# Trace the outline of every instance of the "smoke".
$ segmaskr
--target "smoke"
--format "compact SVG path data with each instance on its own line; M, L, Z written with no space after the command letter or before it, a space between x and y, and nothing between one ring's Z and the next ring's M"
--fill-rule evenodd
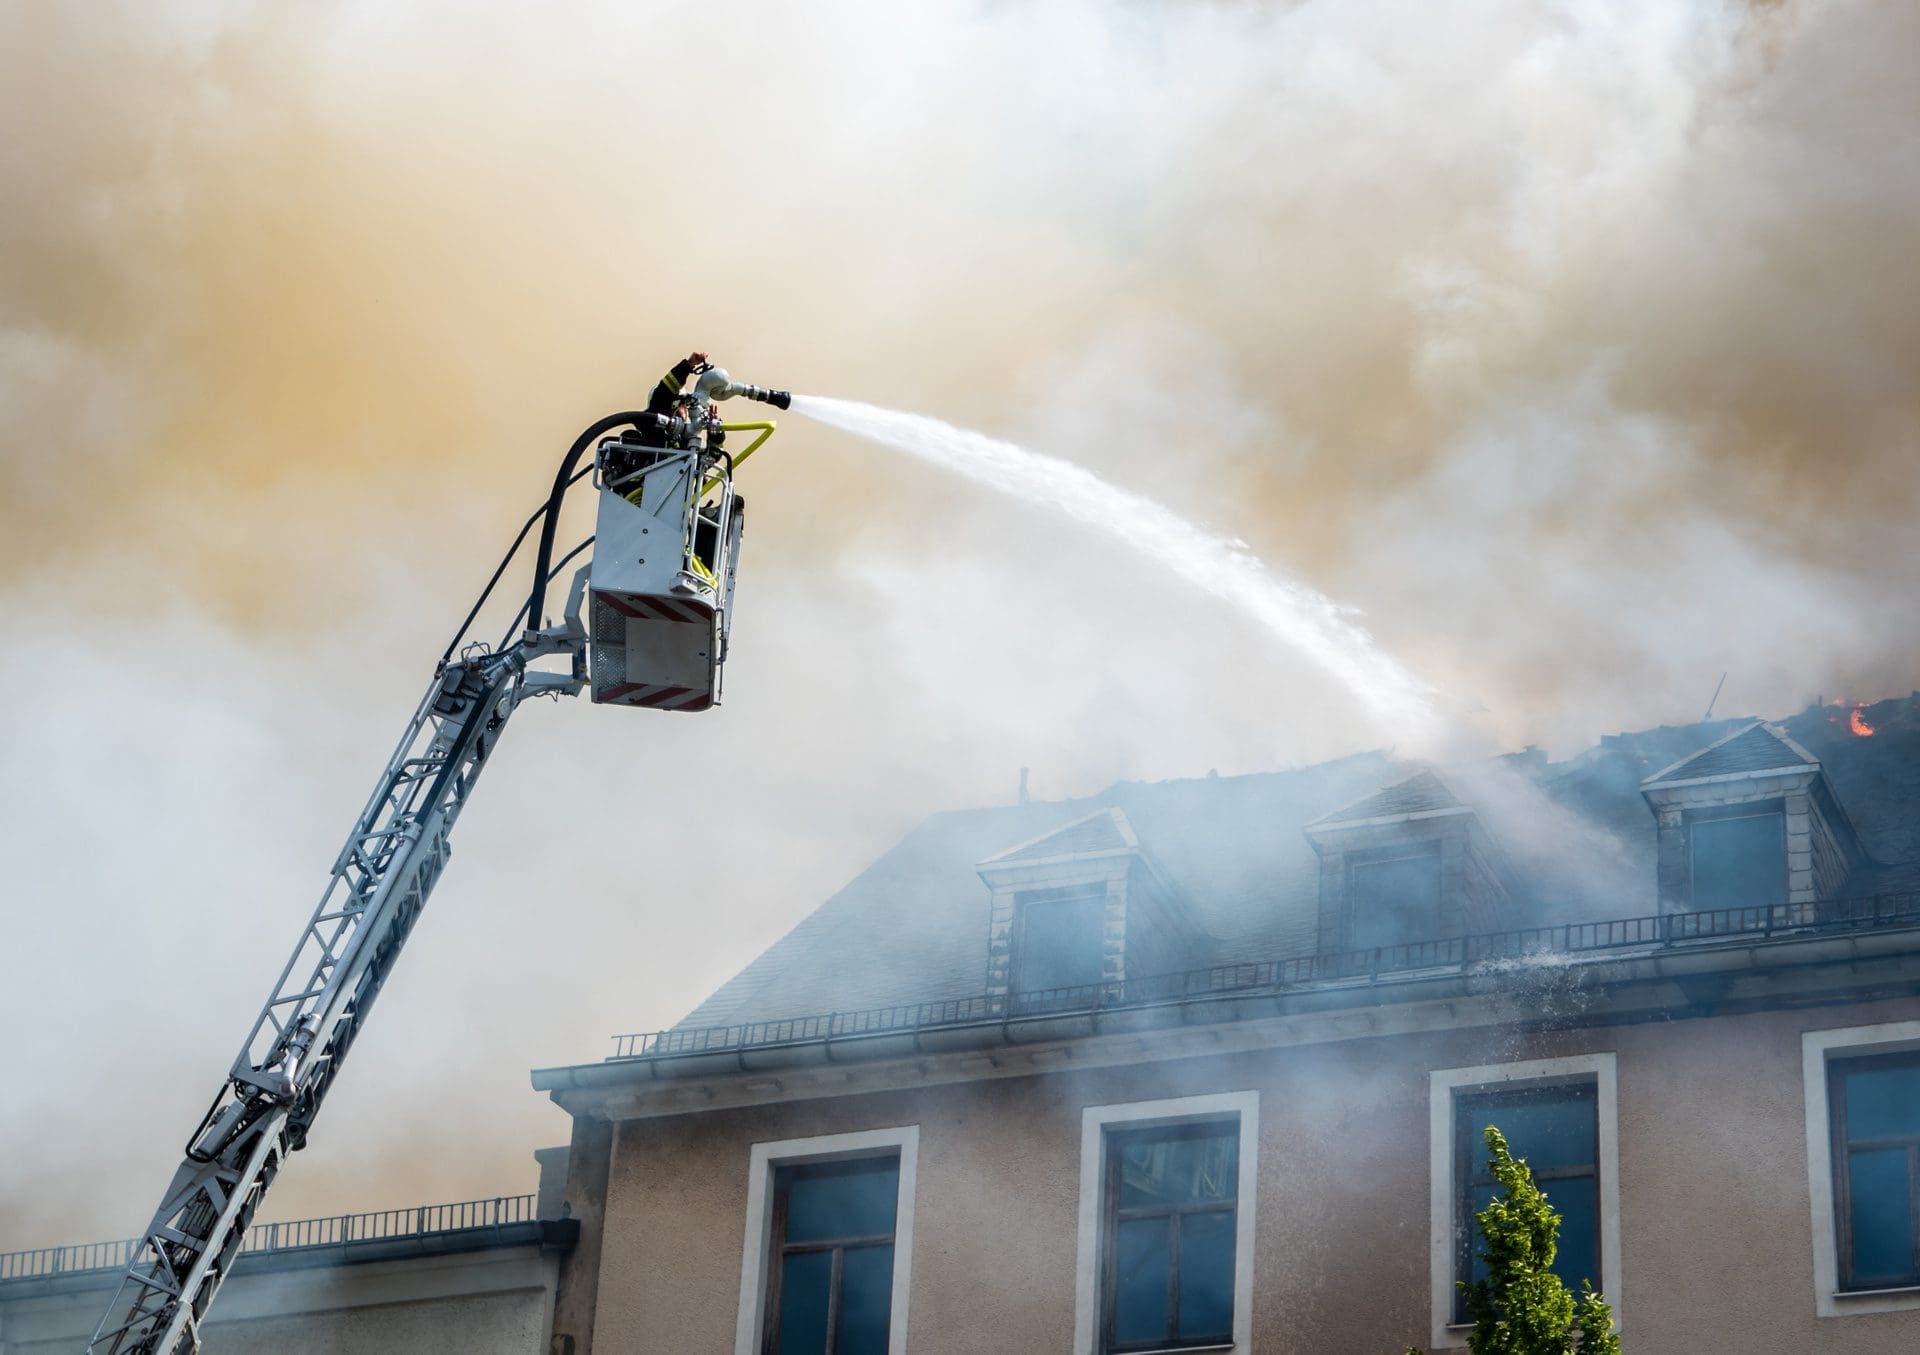
M1396 732L1424 748L1439 734L1429 688L1388 656L1327 597L1269 570L1238 542L1208 534L1148 498L1117 488L1075 465L933 419L844 400L802 394L792 399L795 411L940 466L1029 504L1047 507L1148 557L1202 594L1216 597L1339 681L1389 737Z
M1869 3L1339 3L736 6L721 25L684 7L26 3L0 17L0 613L14 642L0 672L9 945L0 947L5 1246L131 1231L207 1099L440 645L580 425L633 402L673 356L706 347L744 381L841 392L1008 436L1153 498L1348 606L1422 678L1479 708L1483 738L1570 751L1601 731L1696 717L1725 669L1721 713L1786 711L1814 692L1865 697L1912 687L1918 641L1896 621L1918 578L1920 162L1919 12ZM1379 737L1342 687L1117 548L797 421L742 476L752 507L725 710L687 721L570 706L523 713L461 827L455 863L324 1124L273 1200L286 1215L502 1190L562 1124L525 1091L526 1066L596 1056L604 1031L666 1024L929 809L1009 799L1021 764L1043 797L1091 791L1112 778L1245 771L1336 756Z

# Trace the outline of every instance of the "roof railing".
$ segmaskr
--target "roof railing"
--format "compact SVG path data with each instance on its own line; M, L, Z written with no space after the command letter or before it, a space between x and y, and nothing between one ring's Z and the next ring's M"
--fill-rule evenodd
M527 1194L252 1225L243 1244L243 1253L276 1252L494 1228L536 1220L536 1196ZM101 1270L124 1270L131 1262L140 1238L0 1253L0 1282Z
M879 1007L724 1026L687 1027L614 1036L615 1051L607 1061L672 1058L891 1033L907 1033L1000 1020L1086 1013L1122 1007L1403 976L1424 970L1517 967L1557 968L1579 957L1734 941L1740 943L1920 926L1920 891L1848 898L1612 919L1455 936L1398 945L1241 962L1080 986Z

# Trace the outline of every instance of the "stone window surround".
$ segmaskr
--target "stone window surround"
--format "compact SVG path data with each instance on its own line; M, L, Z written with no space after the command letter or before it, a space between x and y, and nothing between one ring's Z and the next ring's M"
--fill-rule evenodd
M1430 1072L1430 1347L1436 1350L1464 1348L1470 1325L1453 1323L1455 1245L1453 1231L1455 1094L1514 1089L1574 1082L1594 1083L1598 1124L1597 1160L1600 1176L1601 1269L1607 1286L1603 1295L1613 1310L1616 1328L1625 1330L1620 1220L1617 1058L1611 1051Z
M1082 1119L1074 1320L1071 1355L1097 1355L1101 1325L1099 1260L1101 1255L1106 1130L1112 1125L1133 1128L1214 1120L1238 1122L1239 1145L1232 1345L1213 1349L1245 1355L1251 1350L1254 1246L1256 1220L1259 1092L1248 1090L1121 1104L1084 1107Z
M797 1139L755 1143L751 1149L735 1355L759 1355L762 1340L775 1167L796 1163L827 1162L898 1153L899 1177L888 1355L906 1355L919 1126L908 1125Z
M1920 1309L1920 1287L1843 1293L1838 1288L1839 1271L1828 1092L1828 1065L1831 1058L1920 1050L1920 1020L1802 1032L1803 1078L1813 1250L1813 1279L1816 1316L1828 1318Z

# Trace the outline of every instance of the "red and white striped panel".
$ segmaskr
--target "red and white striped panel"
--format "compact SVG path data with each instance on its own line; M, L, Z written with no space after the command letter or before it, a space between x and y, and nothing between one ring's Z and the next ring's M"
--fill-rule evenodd
M697 624L709 623L713 614L713 609L698 601L606 593L598 593L596 597L617 612L630 618L645 620L660 620Z
M601 703L616 703L678 711L698 711L707 709L713 704L711 691L675 686L655 686L633 683L615 685L598 694L596 699Z

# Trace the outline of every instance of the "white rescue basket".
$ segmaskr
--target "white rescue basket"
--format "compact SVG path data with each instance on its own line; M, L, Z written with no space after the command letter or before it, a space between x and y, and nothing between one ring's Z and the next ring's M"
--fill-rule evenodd
M699 712L717 703L720 693L745 502L733 492L731 460L725 452L655 446L609 438L596 455L597 526L589 583L590 689L593 702Z

